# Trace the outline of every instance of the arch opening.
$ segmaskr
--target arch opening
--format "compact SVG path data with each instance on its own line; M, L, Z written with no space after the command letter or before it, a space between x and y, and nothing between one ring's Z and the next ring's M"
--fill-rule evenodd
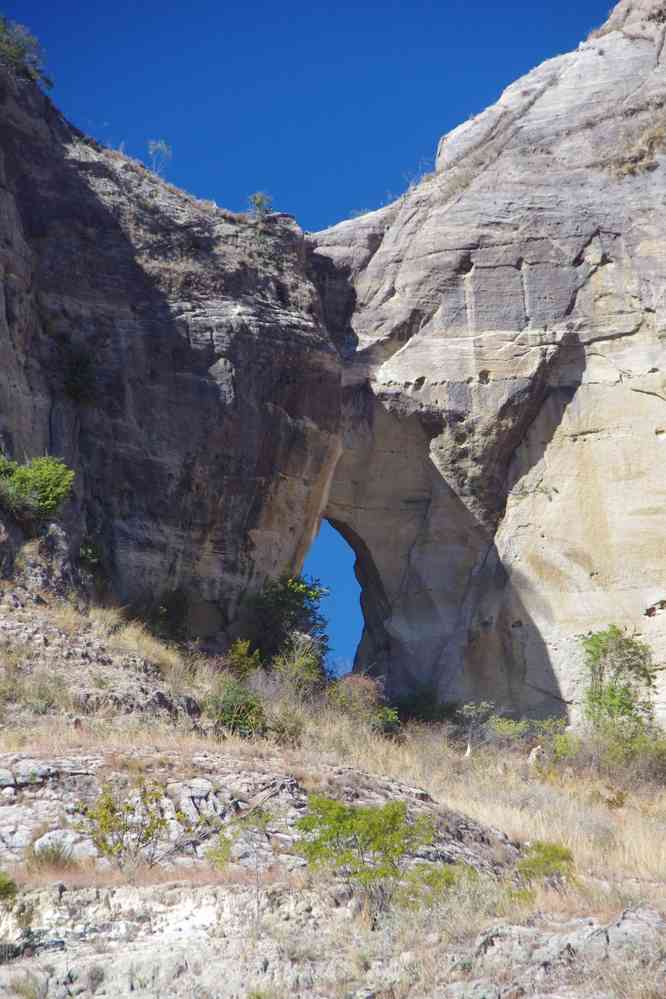
M318 578L330 591L328 596L322 599L321 609L328 622L328 630L330 641L329 666L338 676L351 671L364 628L364 617L362 607L362 592L356 569L357 555L338 524L323 519L318 533L310 548L303 567L303 574Z

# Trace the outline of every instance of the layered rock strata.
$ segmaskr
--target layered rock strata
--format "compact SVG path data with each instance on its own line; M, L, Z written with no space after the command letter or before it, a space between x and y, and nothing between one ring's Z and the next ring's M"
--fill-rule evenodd
M391 695L422 693L440 700L493 699L520 712L569 711L580 672L579 634L612 622L639 628L661 658L666 651L665 493L666 389L663 342L666 335L666 10L663 0L624 1L576 52L550 60L507 89L498 103L440 140L435 170L392 205L307 238L286 215L252 219L197 202L125 157L87 141L34 89L5 78L0 91L0 267L0 445L11 456L58 453L77 470L76 495L65 515L72 557L84 535L98 545L114 594L124 602L150 601L180 610L191 633L234 635L242 596L269 575L299 568L320 518L327 517L355 549L366 624L356 666L384 675ZM9 521L0 531L0 564L8 574L20 538Z
M666 650L666 479L663 456L666 439L666 76L664 3L619 3L607 24L574 52L548 61L504 91L498 103L440 140L435 171L388 207L314 236L314 260L331 332L346 353L344 383L344 446L325 513L356 548L367 624L356 662L388 675L392 691L433 690L441 700L490 698L535 712L565 711L574 698L580 663L579 634L614 622L640 628L660 657Z
M300 228L286 215L252 219L191 198L121 154L102 149L72 128L37 89L4 77L0 91L0 297L0 446L17 459L47 452L59 455L77 470L76 497L65 514L75 553L82 536L104 553L104 568L122 602L180 604L192 631L203 635L220 631L236 613L240 594L265 577L300 565L315 529L327 478L339 451L339 357L321 322L318 296L305 272L305 246Z

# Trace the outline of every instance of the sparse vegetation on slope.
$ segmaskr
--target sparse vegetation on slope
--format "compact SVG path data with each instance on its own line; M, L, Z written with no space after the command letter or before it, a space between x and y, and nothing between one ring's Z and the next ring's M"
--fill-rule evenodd
M0 505L18 519L25 520L43 519L56 514L60 506L70 495L75 476L74 472L61 460L53 456L36 457L23 464L19 464L0 455Z
M52 82L45 73L40 43L25 26L10 20L4 16L0 15L0 63L16 78L23 79L42 84L47 87L52 87Z

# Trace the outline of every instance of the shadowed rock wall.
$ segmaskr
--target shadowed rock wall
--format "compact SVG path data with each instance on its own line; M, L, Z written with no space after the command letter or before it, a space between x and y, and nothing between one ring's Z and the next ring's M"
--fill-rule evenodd
M104 566L119 600L154 603L178 595L192 631L213 634L234 618L240 594L269 575L299 566L307 550L339 448L340 360L321 322L318 296L306 274L303 233L287 215L253 220L192 199L131 160L84 139L34 87L3 78L0 93L0 445L17 459L47 452L58 454L77 470L76 496L66 513L74 554L84 534L98 542L104 553ZM72 365L85 356L92 374L83 400L71 399Z

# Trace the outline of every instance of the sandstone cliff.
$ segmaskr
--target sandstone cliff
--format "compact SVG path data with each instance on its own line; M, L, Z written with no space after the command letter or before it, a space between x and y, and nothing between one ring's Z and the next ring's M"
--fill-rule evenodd
M367 623L357 661L388 673L393 690L429 684L443 700L489 697L547 713L575 697L578 634L614 622L640 627L659 654L666 652L666 479L663 450L666 439L666 162L666 8L661 0L623 1L606 24L575 52L550 60L507 89L495 105L440 140L435 171L391 206L316 235L313 252L330 330L345 347L344 447L325 512L356 548Z
M304 556L317 523L322 494L339 449L339 358L320 320L318 296L305 273L305 250L302 232L287 215L254 220L196 201L121 154L100 148L71 127L36 88L4 78L0 90L0 191L2 243L0 249L0 446L18 458L49 452L60 455L78 471L76 497L66 514L74 554L84 534L103 550L106 570L121 601L184 603L191 629L204 635L223 628L236 612L239 595L255 580L297 566ZM67 383L83 373L88 382L73 394Z
M665 492L666 178L666 8L662 0L621 1L607 23L573 53L550 60L507 89L496 105L441 139L436 170L392 205L309 238L285 215L252 220L191 199L128 159L85 140L35 89L3 79L0 95L1 202L0 445L13 456L57 452L78 471L76 496L66 513L73 556L84 534L99 542L116 595L122 600L180 600L191 631L211 635L234 624L242 594L269 574L299 567L321 515L329 519L355 548L366 626L356 662L386 676L393 695L424 687L442 700L490 697L531 713L563 711L576 695L578 633L612 622L640 627L660 657L666 650ZM93 384L86 400L72 398L67 375L82 356L92 361ZM11 571L11 539L0 554Z

